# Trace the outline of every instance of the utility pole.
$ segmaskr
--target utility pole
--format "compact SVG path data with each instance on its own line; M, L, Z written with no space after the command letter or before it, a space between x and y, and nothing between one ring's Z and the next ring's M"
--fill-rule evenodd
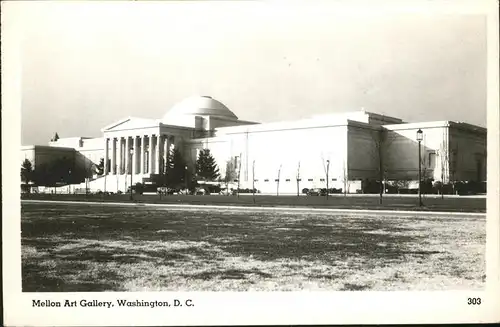
M277 188L276 195L279 196L279 188L280 176L282 165L283 164L280 164L278 172L278 176L276 177L278 177L276 181L277 181Z
M253 200L254 205L255 203L255 160L253 160L252 167L252 186Z
M329 170L330 160L327 160L326 177L326 189L327 187L326 194L326 198L328 201L329 191Z
M240 153L240 154L237 161L238 165L238 169L237 184L237 196L239 199L240 187L240 179L241 167L241 163L242 153Z

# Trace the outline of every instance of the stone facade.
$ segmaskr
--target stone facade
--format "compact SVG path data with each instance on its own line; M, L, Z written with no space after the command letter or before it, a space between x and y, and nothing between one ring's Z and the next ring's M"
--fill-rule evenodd
M23 158L53 157L74 151L79 165L98 164L102 158L105 163L105 180L92 182L92 188L125 191L127 186L127 175L131 175L133 183L143 181L162 173L171 148L179 147L186 160L188 169L193 170L200 149L208 148L216 160L222 177L228 162L236 163L241 188L256 188L263 193L296 193L298 188L341 188L353 193L360 189L362 180L416 180L418 175L418 143L416 139L416 131L421 128L424 136L420 147L422 177L445 181L486 180L486 129L468 124L446 121L415 123L406 123L398 118L362 111L316 116L302 120L262 124L241 120L223 104L209 97L193 97L180 102L158 120L129 117L104 127L100 138L73 137L60 139L44 147L22 149Z

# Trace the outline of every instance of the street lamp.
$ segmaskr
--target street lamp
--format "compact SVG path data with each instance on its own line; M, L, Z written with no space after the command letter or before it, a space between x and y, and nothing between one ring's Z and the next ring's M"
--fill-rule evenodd
M188 193L188 178L187 174L188 170L188 166L186 164L185 167L185 182L186 196Z
M417 133L418 149L418 190L419 206L422 206L421 191L421 142L423 139L423 133L421 129L418 129Z
M132 181L133 175L133 168L131 167L135 166L132 164L133 154L133 148L130 148L129 150L130 158L129 162L130 176L130 200L133 200L133 179Z

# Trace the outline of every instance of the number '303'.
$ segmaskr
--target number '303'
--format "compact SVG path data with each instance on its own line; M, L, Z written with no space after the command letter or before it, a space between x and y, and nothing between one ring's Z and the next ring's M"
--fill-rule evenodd
M468 298L468 305L480 305L481 303L481 298Z

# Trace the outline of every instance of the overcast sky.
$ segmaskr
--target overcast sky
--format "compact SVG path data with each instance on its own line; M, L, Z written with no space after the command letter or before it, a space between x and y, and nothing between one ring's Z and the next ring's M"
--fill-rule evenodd
M273 6L259 2L222 3L212 4L195 2L182 4L174 3L91 3L31 3L22 13L22 144L46 144L56 130L61 137L82 136L100 136L102 127L127 116L161 118L174 104L191 95L209 95L227 105L240 119L267 122L305 118L312 115L357 110L361 109L398 117L408 121L456 120L486 126L486 20L482 15L446 15L433 13L377 15L341 11L338 7L317 4L313 6Z

